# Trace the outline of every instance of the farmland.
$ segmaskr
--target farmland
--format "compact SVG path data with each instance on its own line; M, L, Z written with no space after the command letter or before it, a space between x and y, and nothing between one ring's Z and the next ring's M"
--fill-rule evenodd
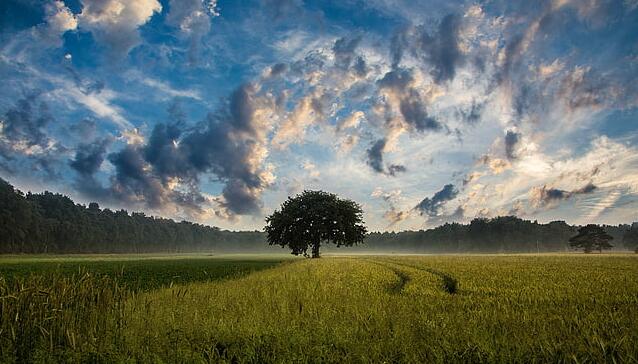
M0 355L3 362L26 360L32 361L257 362L470 362L562 361L573 362L630 362L638 360L638 321L638 258L634 255L563 255L330 256L319 259L289 259L285 257L205 257L155 258L130 256L123 258L3 258L0 265L0 294L1 298Z

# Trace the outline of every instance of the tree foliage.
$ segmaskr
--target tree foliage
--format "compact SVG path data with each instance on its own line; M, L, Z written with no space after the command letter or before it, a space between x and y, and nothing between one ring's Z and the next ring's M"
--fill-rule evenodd
M500 216L492 218L474 218L469 224L447 223L428 230L393 232L371 232L366 238L365 244L367 250L413 253L504 253L564 252L570 249L568 240L577 233L578 226L574 226L562 221L554 221L547 223L526 220L513 216ZM616 240L621 240L630 225L623 224L615 226L601 225L604 230ZM636 249L629 241L623 245L629 249Z
M90 203L88 207L73 202L69 197L48 192L36 194L29 193L24 194L0 178L0 253L123 253L209 251L219 249L234 251L255 250L255 247L263 247L265 241L263 233L254 231L238 232L223 231L218 228L184 221L178 222L168 219L149 216L139 212L130 213L125 210L113 211L109 209L101 209L97 203Z
M623 244L626 248L631 249L633 249L637 254L638 252L638 223L634 223L627 229L623 235Z
M335 194L319 191L306 191L294 197L289 197L282 205L280 210L274 211L272 215L267 217L265 230L269 244L274 245L287 246L292 250L292 254L307 256L307 251L311 247L313 258L318 258L321 244L334 244L338 247L343 246L350 246L362 243L367 232L362 219L362 209L357 203L351 200L338 198Z
M267 245L267 234L259 231L230 231L184 221L180 222L122 210L114 211L91 202L88 207L77 203L65 196L48 192L35 194L22 192L13 188L10 184L0 178L0 253L117 253L214 251L237 252L272 252L275 248ZM492 253L555 251L565 251L569 249L568 241L579 228L560 221L543 224L510 216L490 218L475 218L469 224L449 223L427 230L395 232L374 232L366 234L364 241L368 251L418 253L462 253L467 252ZM601 225L602 229L617 241L621 241L624 249L638 250L638 224L626 225Z
M595 249L602 253L602 249L609 249L613 247L609 242L614 239L611 235L607 234L603 228L594 224L590 224L579 228L577 235L569 239L570 246L577 249L583 249L585 253L589 253Z

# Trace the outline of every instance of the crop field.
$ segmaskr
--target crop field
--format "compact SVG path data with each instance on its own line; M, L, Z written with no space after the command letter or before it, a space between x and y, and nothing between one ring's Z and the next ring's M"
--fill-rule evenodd
M76 277L87 275L113 278L118 284L123 285L132 290L145 290L189 282L217 280L227 278L235 278L257 270L264 269L290 259L288 255L272 255L267 257L256 255L234 255L217 256L187 255L182 256L128 255L102 255L94 256L81 256L24 257L18 256L0 258L0 275L7 280L23 279L33 275L39 276Z
M318 259L189 257L157 259L58 259L43 260L23 258L0 259L0 362L16 362L336 362L638 362L638 258L634 255L571 255L335 256Z

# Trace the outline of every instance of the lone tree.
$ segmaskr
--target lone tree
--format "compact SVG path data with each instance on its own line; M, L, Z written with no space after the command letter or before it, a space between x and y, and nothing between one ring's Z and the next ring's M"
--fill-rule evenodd
M606 233L602 227L594 224L590 224L579 228L577 235L569 239L570 244L573 248L580 249L584 249L584 253L591 253L593 249L598 250L601 254L603 249L609 249L614 246L610 244L609 241L613 240L613 237Z
M294 197L290 197L282 204L281 208L265 219L267 224L264 229L267 234L268 245L279 245L283 247L287 246L292 250L292 254L308 256L307 251L311 248L313 258L319 258L319 251L321 244L333 243L339 246L350 246L362 243L367 231L362 219L362 209L359 204L351 200L338 198L335 194L319 191L305 191Z

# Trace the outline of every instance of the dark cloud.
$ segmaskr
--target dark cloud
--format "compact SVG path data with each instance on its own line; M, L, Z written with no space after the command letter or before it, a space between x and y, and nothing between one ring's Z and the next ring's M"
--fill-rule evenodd
M143 207L160 210L171 204L178 206L189 216L194 217L203 212L202 207L207 202L196 186L187 184L184 188L177 190L171 189L157 174L153 173L151 166L144 159L143 150L139 147L129 145L119 151L108 155L108 160L115 168L115 174L110 177L110 184L105 186L94 176L103 160L102 150L77 151L76 159L72 162L72 167L78 171L78 175L74 185L78 192L88 197L112 204L124 204L134 207ZM87 156L83 159L77 155Z
M48 128L53 122L47 103L39 101L39 93L35 92L17 101L14 106L10 107L0 119L2 126L0 130L0 159L2 159L2 168L9 173L26 173L30 176L34 176L36 172L45 172L47 179L56 179L60 177L58 167L62 156L67 150L63 145L59 143L49 135Z
M405 48L408 47L408 38L406 30L402 30L396 33L395 33L391 40L390 47L390 53L392 61L392 68L394 69L398 68L403 56Z
M513 101L513 107L517 120L523 118L528 111L533 110L534 106L540 106L538 91L540 91L532 88L530 84L519 84L516 89L512 90Z
M521 134L512 130L507 130L504 140L505 142L505 149L506 155L509 160L513 160L517 158L516 153L516 147L520 140Z
M465 210L462 206L458 206L451 214L445 214L434 216L430 216L428 219L429 224L438 225L446 223L455 222L462 222L465 218Z
M432 68L430 73L436 83L441 83L453 79L456 72L456 68L464 62L465 58L459 47L459 34L461 19L458 15L453 14L449 14L442 19L435 34L430 34L422 28L418 42L419 47L424 53L425 58Z
M397 69L387 72L381 80L377 81L378 88L390 90L398 96L399 100L399 111L408 127L418 132L433 131L438 131L443 129L442 124L432 117L428 115L426 106L416 88L413 87L414 78L411 70L397 68Z
M591 193L597 189L598 187L591 182L589 182L589 183L581 188L572 191L572 194L586 194Z
M95 174L98 171L104 160L110 140L107 138L95 141L91 143L83 144L78 145L74 159L69 162L69 165L80 174L87 176Z
M388 108L388 104L383 105L387 112L392 111L386 115L386 127L390 130L397 128L404 128L411 132L423 133L427 131L440 131L445 127L437 120L429 115L427 111L427 107L425 102L414 85L415 81L412 70L397 67L384 75L376 84L382 94L386 93L391 96L392 104L389 104L391 108ZM383 164L383 154L387 140L384 138L374 143L371 148L367 150L368 163L376 172L383 173L393 176L399 172L405 172L405 167L401 165L391 165L386 169ZM399 112L403 122L399 124L394 122L395 118L394 113ZM398 106L394 104L398 102ZM399 109L395 111L391 109Z
M286 72L288 68L287 64L283 63L278 63L271 66L269 76L272 77L276 77Z
M387 173L392 176L395 176L395 174L400 173L406 172L407 170L407 168L405 166L396 164L393 164L388 166L388 171Z
M411 71L407 69L403 68L398 68L393 70L386 73L383 78L376 82L380 88L392 89L401 92L405 90L414 82L414 78Z
M587 183L584 187L569 191L553 188L549 188L545 185L533 188L531 192L531 204L538 207L543 206L550 205L559 201L568 199L576 195L593 193L598 187L591 182Z
M375 172L385 174L390 176L394 176L399 173L406 172L407 170L405 166L397 164L391 164L386 168L383 161L383 155L387 142L385 138L378 140L372 144L370 148L366 150L367 159L367 163Z
M5 138L10 142L19 143L23 143L29 146L45 146L48 142L48 138L44 129L53 119L49 112L48 106L43 102L38 102L38 94L34 93L17 101L15 105L8 110L4 115L2 132Z
M368 74L369 70L365 60L360 56L358 57L357 57L354 64L352 68L356 75L360 77L364 77Z
M435 119L429 116L425 106L419 95L412 89L407 96L406 94L400 101L400 111L405 121L417 131L419 132L423 132L427 130L438 131L442 129L442 125Z
M223 190L224 201L222 203L223 206L235 214L243 215L252 214L259 212L262 206L260 201L255 198L254 190L250 186L240 179L231 179L226 185Z
M386 143L386 139L379 139L366 151L367 155L367 163L375 172L382 173L384 172L383 159L383 153Z
M352 62L355 57L355 51L357 47L361 40L361 36L357 37L351 38L344 37L337 40L335 42L332 49L335 57L335 64L339 67L345 68L345 69L349 68Z
M148 139L148 143L144 146L142 151L147 162L153 166L155 173L163 179L176 176L184 178L187 177L192 178L195 176L189 174L190 168L185 158L184 154L179 151L179 143L182 130L179 123L157 123Z
M458 195L459 191L451 184L446 184L441 190L437 192L430 198L424 198L420 203L415 206L415 208L419 213L421 215L426 215L432 217L439 215L440 211L447 202L454 199Z
M139 149L132 146L128 146L118 152L110 154L108 158L112 165L115 166L116 173L113 179L113 193L120 199L130 202L140 199L150 208L161 208L164 204L165 189L161 182L146 170L146 163Z
M225 185L219 202L229 215L258 213L261 205L260 196L267 183L264 178L265 171L260 168L260 147L263 143L264 132L255 120L255 91L252 85L246 84L239 87L216 113L210 113L205 120L194 127L188 128L178 107L172 107L169 112L171 121L156 124L146 144L138 146L128 146L118 152L110 154L108 158L116 171L107 194L114 199L131 203L140 203L152 208L160 208L171 203L190 209L199 209L196 203L205 201L198 188L201 176L211 174ZM76 157L77 170L90 170L93 154L88 152ZM182 188L175 189L173 185L178 180ZM101 192L98 187L91 190Z

